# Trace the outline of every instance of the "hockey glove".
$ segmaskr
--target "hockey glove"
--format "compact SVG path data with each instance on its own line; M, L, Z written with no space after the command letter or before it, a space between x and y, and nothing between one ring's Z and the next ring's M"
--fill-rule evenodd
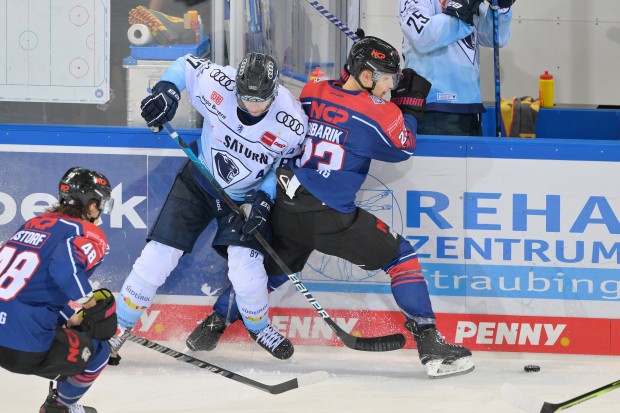
M409 114L415 116L418 120L422 119L424 111L426 107L426 99L431 87L431 83L423 77L417 74L413 69L405 68L402 72L402 77L397 86L391 93L391 97L390 101L399 107L403 114Z
M83 321L76 329L86 333L94 339L101 340L107 340L114 336L117 330L117 326L116 305L114 297L109 289L98 289L93 292L93 297L96 301L95 306L88 308L83 308L79 310L83 315Z
M484 0L450 0L446 6L446 9L442 12L451 16L461 20L470 25L473 25L473 17L478 11L479 5Z
M266 236L269 224L268 222L273 202L267 193L261 190L250 190L245 197L245 202L241 207L246 217L245 223L241 230L243 234L240 239L245 242L251 240L255 231L258 231L261 235Z
M501 8L509 8L517 1L515 0L498 0L498 7ZM487 0L487 1L490 5L492 2L491 0Z
M173 83L165 81L159 81L152 89L152 94L141 101L141 115L145 120L148 126L152 128L160 128L165 123L172 120L176 112L180 98L180 93L178 89Z

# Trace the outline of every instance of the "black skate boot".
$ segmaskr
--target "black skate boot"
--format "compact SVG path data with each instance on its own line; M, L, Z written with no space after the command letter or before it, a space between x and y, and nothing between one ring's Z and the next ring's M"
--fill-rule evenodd
M473 370L475 366L471 360L471 351L462 346L452 344L445 342L443 338L437 330L435 325L426 325L419 328L414 320L409 320L405 323L405 327L412 332L417 347L420 360L427 370L427 374L432 378L439 378L468 373Z
M270 326L264 327L264 329L257 333L248 330L249 335L262 347L276 358L284 360L290 358L294 352L293 344L287 338L280 334L277 330Z
M97 413L97 410L91 407L79 405L75 404L68 406L62 404L57 401L58 393L57 395L57 390L53 388L53 382L50 382L49 393L46 400L40 409L39 413Z
M203 322L199 324L189 336L186 341L186 344L189 349L193 351L210 351L215 349L226 327L225 319L216 312L212 312Z

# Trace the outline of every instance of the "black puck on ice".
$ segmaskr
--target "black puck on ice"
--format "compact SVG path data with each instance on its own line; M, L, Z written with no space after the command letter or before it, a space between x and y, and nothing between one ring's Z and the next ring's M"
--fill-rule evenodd
M527 365L524 367L524 371L529 373L532 372L539 372L540 370L540 366L536 365Z

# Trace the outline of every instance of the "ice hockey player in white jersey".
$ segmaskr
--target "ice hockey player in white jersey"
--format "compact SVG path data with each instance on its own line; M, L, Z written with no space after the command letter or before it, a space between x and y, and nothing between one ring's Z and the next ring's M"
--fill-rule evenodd
M404 35L402 51L405 58L405 67L413 69L432 83L432 87L429 93L424 119L418 123L417 133L431 135L449 135L482 136L481 115L485 110L482 101L480 79L480 46L493 48L493 19L488 0L399 0L398 16L401 29ZM499 24L498 33L499 47L504 47L510 39L511 7L516 0L499 0Z
M268 240L270 236L269 215L275 196L275 169L283 158L290 158L300 153L307 126L307 118L298 100L278 82L279 72L277 63L270 55L251 53L246 55L237 68L220 66L208 60L188 55L178 59L169 67L147 97L141 102L142 116L150 128L161 130L163 124L173 119L180 99L180 92L185 89L193 106L204 118L202 133L193 150L227 194L245 210L249 210L244 218L234 212L219 195L193 162L188 161L179 172L155 223L148 234L146 245L121 289L117 310L119 330L110 343L113 355L111 365L119 362L118 349L123 343L123 332L131 330L141 315L152 303L157 291L185 253L191 253L196 240L212 220L217 220L217 230L211 246L228 261L228 277L236 293L236 301L244 324L252 338L276 358L287 360L294 352L293 344L269 325L267 277L264 267L264 251L252 234L255 230Z

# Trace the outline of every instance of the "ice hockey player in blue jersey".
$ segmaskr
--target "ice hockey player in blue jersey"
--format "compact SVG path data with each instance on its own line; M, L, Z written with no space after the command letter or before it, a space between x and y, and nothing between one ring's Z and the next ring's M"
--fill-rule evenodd
M40 376L57 382L56 389L50 381L49 393L39 413L96 413L96 409L76 404L107 365L110 352L107 340L116 333L115 299L108 289L92 290L88 280L109 250L105 235L96 224L102 213L109 214L113 205L109 181L99 172L77 167L68 170L59 182L59 203L42 214L27 221L0 249L0 367L15 373ZM77 313L69 303L75 302L81 308Z
M192 105L205 117L202 133L195 149L199 158L228 195L237 202L246 215L244 220L228 206L193 162L188 161L179 173L159 214L148 235L148 242L121 289L118 307L119 335L110 341L114 354L123 343L122 332L133 328L140 316L152 303L158 289L177 265L183 254L191 252L197 239L211 221L217 220L217 230L212 244L216 251L228 260L228 277L234 288L242 320L252 338L277 359L286 359L292 356L294 349L290 341L270 325L267 286L267 274L264 267L264 250L252 234L255 230L268 239L270 230L268 221L275 194L275 169L282 160L299 154L307 125L307 118L298 100L280 84L278 66L271 56L260 53L248 53L236 68L220 66L208 60L188 55L178 59L168 68L149 96L142 101L142 115L150 128L160 128L164 123L173 119L181 92L185 88ZM119 357L110 359L117 363Z
M388 162L400 162L410 158L415 150L417 120L421 118L431 84L410 68L400 72L400 56L394 47L375 37L366 37L353 45L347 59L348 78L344 84L334 80L319 79L309 83L302 90L300 100L309 120L302 154L277 171L278 187L272 218L273 239L272 245L276 253L293 272L301 271L314 250L345 259L367 270L383 270L390 276L392 292L397 305L405 316L405 326L412 334L417 346L420 359L430 377L443 377L466 373L474 369L470 351L464 347L446 343L438 331L426 283L415 252L409 242L374 215L354 204L356 195L365 179L373 159ZM214 305L214 311L187 339L188 347L203 350L214 349L227 323L234 321L234 306L225 306L230 294L225 291ZM282 274L282 269L272 260L268 259L266 266L269 274ZM391 102L382 97L391 90Z

